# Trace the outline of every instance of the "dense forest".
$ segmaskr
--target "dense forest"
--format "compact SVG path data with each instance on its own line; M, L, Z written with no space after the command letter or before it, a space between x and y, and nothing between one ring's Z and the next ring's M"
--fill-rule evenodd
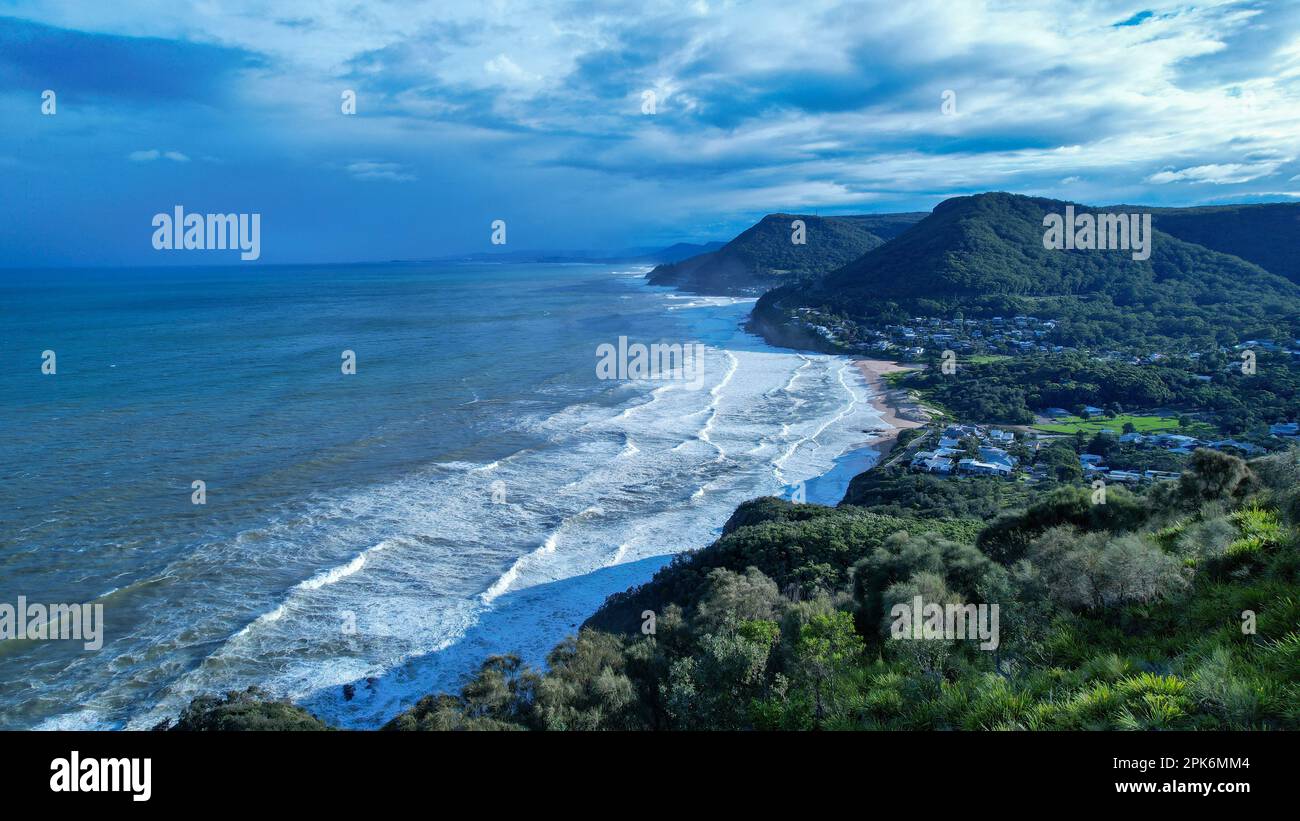
M1148 209L1153 213L1155 228L1183 240L1214 250L1236 256L1300 284L1300 203L1265 203L1261 204ZM1108 210L1136 210L1141 207L1116 206Z
M774 289L761 297L755 316L776 322L795 307L812 307L874 327L906 322L915 317L980 317L1030 315L1055 320L1057 327L1048 342L1089 349L1185 352L1230 346L1247 339L1292 340L1300 335L1300 286L1239 257L1215 251L1155 229L1149 259L1136 261L1126 250L1051 250L1044 247L1044 216L1062 213L1069 203L1009 194L991 193L945 200L927 217L888 242L836 271ZM1095 209L1073 206L1081 212L1096 213Z
M827 217L796 214L769 214L717 251L674 263L658 266L648 274L649 283L657 285L672 285L684 290L706 293L759 293L775 285L805 276L825 273L857 259L864 253L885 243L924 217L924 213L891 214ZM794 244L792 224L796 219L804 222L804 243Z

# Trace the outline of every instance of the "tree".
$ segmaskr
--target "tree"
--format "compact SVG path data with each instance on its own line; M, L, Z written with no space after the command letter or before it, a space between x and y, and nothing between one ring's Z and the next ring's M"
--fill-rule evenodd
M708 574L709 589L696 607L695 623L700 632L715 632L729 624L733 626L747 620L770 620L781 605L783 600L775 583L759 570L751 566L742 575L723 568L715 568Z
M1186 582L1181 561L1177 557L1167 554L1149 539L1133 534L1112 537L1104 532L1082 533L1069 526L1051 528L1036 540L1030 550L1030 561L1040 569L1050 597L1065 607L1098 611L1105 608L1137 603L1147 603L1185 586Z
M863 649L863 641L855 631L852 617L848 612L836 611L829 614L816 615L801 627L795 651L795 664L798 680L812 691L814 703L814 723L817 728L824 726L828 711L836 706L850 674L857 664Z
M1240 496L1258 485L1258 481L1251 470L1241 458L1232 455L1208 449L1197 449L1191 456L1187 468L1179 478L1179 490L1184 499L1195 502L1217 500L1227 501Z

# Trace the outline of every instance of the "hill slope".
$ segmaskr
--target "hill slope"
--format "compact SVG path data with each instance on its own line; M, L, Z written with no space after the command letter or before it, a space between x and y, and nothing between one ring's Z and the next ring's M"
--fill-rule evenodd
M757 293L793 278L826 272L852 261L868 251L881 245L924 217L923 213L833 217L790 214L770 214L717 251L698 255L677 263L657 266L647 277L651 284L670 285L689 291L718 294ZM804 220L807 241L800 246L792 242L792 225L793 220Z
M1264 204L1152 209L1154 224L1157 229L1183 240L1217 251L1234 255L1296 283L1300 283L1300 203L1270 203Z
M904 322L915 316L965 317L1029 314L1060 321L1055 340L1064 344L1099 347L1154 346L1196 340L1196 344L1231 344L1248 337L1284 337L1300 332L1300 287L1245 260L1153 231L1150 259L1136 261L1127 250L1054 250L1043 247L1045 214L1063 214L1068 202L1000 193L993 193L948 199L917 224L853 262L824 276L814 287L780 288L761 299L755 317L771 324L797 306L821 307L871 325ZM1075 205L1078 213L1100 211Z

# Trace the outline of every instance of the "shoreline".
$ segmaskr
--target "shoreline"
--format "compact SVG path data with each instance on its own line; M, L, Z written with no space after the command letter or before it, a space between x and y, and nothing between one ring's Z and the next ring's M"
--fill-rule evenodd
M880 414L881 422L890 427L888 431L878 433L868 445L879 452L879 457L874 467L884 463L895 445L902 431L919 427L930 421L930 411L913 398L908 390L899 388L890 388L884 377L890 373L919 369L925 366L907 366L896 361L861 358L855 358L852 363L857 367L872 390L871 406Z

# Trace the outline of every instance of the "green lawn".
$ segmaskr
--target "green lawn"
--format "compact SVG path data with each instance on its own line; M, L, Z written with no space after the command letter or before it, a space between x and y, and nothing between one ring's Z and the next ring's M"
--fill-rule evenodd
M1114 430L1118 434L1122 433L1126 423L1131 423L1138 432L1145 433L1178 429L1178 421L1177 417L1143 416L1123 414L1112 418L1101 418L1097 417L1087 420L1075 416L1061 417L1052 423L1033 425L1034 429L1050 433L1073 434L1081 430L1092 435L1104 429Z
M1008 360L1013 357L1005 355L981 354L983 355L972 355L965 360L971 364L988 364Z

